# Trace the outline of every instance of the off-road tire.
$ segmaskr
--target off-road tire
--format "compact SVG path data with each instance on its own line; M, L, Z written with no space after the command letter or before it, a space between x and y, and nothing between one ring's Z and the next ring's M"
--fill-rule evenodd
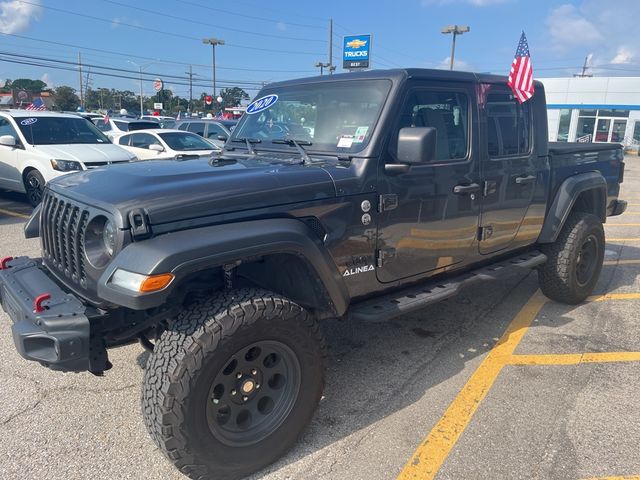
M546 263L538 267L538 277L541 290L549 299L568 304L577 304L585 300L592 292L598 280L603 264L605 245L605 237L603 225L599 218L592 214L580 212L571 213L557 239L554 243L542 246L541 250L547 255L548 259ZM593 256L593 265L586 274L588 276L581 283L578 279L578 261L585 242L593 242L594 249Z
M317 323L304 308L274 293L258 289L242 289L220 293L209 298L201 299L185 308L158 340L146 366L142 398L142 407L145 424L153 440L173 464L184 474L194 479L232 479L241 478L270 464L284 454L294 443L311 418L320 400L324 385L326 355L324 342ZM213 434L207 419L212 384L230 359L239 351L259 341L281 342L294 353L300 367L300 387L288 415L269 436L252 445L236 446L226 444Z
M44 190L45 183L46 183L42 175L38 170L33 169L28 172L24 178L24 185L27 198L30 204L35 207L41 202Z

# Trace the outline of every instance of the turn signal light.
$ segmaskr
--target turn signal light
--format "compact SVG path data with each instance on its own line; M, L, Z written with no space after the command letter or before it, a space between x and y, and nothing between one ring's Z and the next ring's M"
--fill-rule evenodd
M166 274L160 274L151 276L147 276L142 282L139 287L139 291L143 293L155 292L164 289L173 279L175 275L168 273Z

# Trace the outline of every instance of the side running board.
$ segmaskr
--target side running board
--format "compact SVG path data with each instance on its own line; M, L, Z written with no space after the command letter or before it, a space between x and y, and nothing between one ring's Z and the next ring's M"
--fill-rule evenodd
M428 282L375 298L367 300L353 306L350 312L350 319L369 322L381 322L389 320L397 316L421 309L426 306L456 295L462 288L480 281L495 280L543 264L548 258L540 251L531 251L460 275L446 280Z

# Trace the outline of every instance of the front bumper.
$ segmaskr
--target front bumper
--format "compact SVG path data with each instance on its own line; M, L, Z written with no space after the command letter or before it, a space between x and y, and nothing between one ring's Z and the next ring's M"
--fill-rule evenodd
M80 372L85 371L99 372L105 369L106 350L100 345L92 345L89 319L86 313L87 308L78 298L62 290L41 268L41 260L19 257L7 262L5 269L0 270L0 303L11 319L14 344L21 356L28 360L38 361L43 365L55 370ZM49 294L50 298L42 303L44 310L38 314L35 310L35 299L42 294Z
M619 200L615 200L610 207L608 212L608 216L617 216L623 214L626 210L628 205L626 201Z

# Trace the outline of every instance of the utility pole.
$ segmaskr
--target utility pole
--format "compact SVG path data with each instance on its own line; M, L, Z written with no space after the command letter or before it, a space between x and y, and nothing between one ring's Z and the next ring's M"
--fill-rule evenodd
M215 67L216 63L215 56L215 49L216 45L224 45L225 41L221 39L213 38L206 38L201 41L205 44L210 44L212 47L212 85L213 89L212 96L212 108L213 110L213 100L216 101L216 71Z
M588 54L585 58L581 74L574 74L573 76L578 78L593 77L593 74L588 74L586 73L588 68L589 68L589 63L592 57L592 54Z
M185 72L189 77L189 98L188 109L189 113L191 112L192 102L192 80L193 78L192 65L189 65L189 71Z
M80 86L80 103L81 107L84 107L83 85L82 65L81 60L81 54L82 53L78 52L78 62Z
M329 44L328 59L328 66L330 76L334 72L336 68L333 64L333 21L331 17L329 20L329 39L328 46Z
M450 60L450 70L453 70L454 66L454 62L456 42L456 36L461 35L470 31L470 27L468 26L450 25L442 29L441 34L453 34L451 55Z

